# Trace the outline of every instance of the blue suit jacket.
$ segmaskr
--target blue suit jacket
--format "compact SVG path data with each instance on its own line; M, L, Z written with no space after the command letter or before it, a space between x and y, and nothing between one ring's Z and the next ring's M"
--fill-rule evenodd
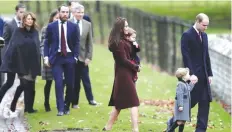
M3 35L4 22L4 21L0 16L0 37L4 36Z
M189 68L190 70L190 75L194 74L195 75L199 78L197 79L204 79L208 80L208 76L213 76L209 54L208 49L208 39L207 34L203 32L201 38L202 36L202 43L196 31L192 26L188 31L184 32L181 39L181 49L184 65L184 66ZM208 81L204 83L207 83L210 100L212 100L209 83ZM200 92L203 86L197 84L195 88L193 89L199 89L199 93ZM197 94L196 92L196 96L198 96Z
M57 53L59 48L59 34L58 21L56 21L49 24L48 24L45 37L44 46L44 56L48 56L50 64L53 64L56 58ZM69 21L67 21L67 35L66 37L68 45L70 49L73 54L73 57L79 58L78 57L79 54L78 54L80 42L80 32L78 27L73 23Z

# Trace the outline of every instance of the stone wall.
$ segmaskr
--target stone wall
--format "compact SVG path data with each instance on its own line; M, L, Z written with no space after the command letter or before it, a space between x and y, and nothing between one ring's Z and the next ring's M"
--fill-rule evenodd
M213 78L212 86L211 87L214 98L220 101L224 104L226 104L228 108L225 109L230 110L231 100L231 55L232 53L231 34L223 34L217 35L211 34L213 35L208 35L209 43L209 52L211 60L211 65L214 77Z

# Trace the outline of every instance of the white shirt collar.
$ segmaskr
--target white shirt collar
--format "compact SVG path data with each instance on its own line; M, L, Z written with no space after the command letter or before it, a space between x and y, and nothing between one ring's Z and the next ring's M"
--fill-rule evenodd
M196 31L199 35L199 31L196 29L196 25L194 23L193 27Z
M14 18L18 26L22 25L21 24L21 21L17 19L16 15Z
M77 19L74 18L74 22L77 23ZM82 24L82 20L79 20L79 24Z

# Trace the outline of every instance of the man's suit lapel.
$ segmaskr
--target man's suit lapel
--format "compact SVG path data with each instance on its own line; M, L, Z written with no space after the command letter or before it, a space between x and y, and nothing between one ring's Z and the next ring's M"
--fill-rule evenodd
M202 33L202 41L203 47L203 51L204 55L203 53L204 57L205 59L207 47L207 43L206 34L204 33Z
M193 34L195 35L193 36L197 39L195 39L199 45L200 43L201 45L201 41L199 36L196 30L192 27L191 29Z
M55 27L54 30L55 30L58 43L59 43L59 25L58 21L55 21L54 26Z
M83 34L86 30L87 26L86 28L86 24L84 20L82 20L82 33L80 34L84 35Z
M15 19L14 20L13 18L12 23L14 29L18 27L18 26Z
M70 32L71 28L69 27L70 25L69 21L67 21L67 35L66 33L67 42L69 42L68 39L69 41Z

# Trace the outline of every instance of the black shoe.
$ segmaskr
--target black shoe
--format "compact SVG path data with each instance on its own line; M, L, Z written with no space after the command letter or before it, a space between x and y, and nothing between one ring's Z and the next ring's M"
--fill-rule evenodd
M167 123L167 127L166 132L170 132L169 131L170 130L172 125L173 125L174 121L173 123L173 118L172 118L168 120ZM175 132L175 130L171 131L171 132Z
M50 112L51 110L50 105L48 104L44 104L45 110L46 112Z
M102 130L102 131L106 131L106 130L105 126Z
M58 112L57 116L63 116L64 114L64 112Z
M64 113L65 115L69 115L70 114L70 110L65 110Z
M33 110L28 110L28 113L37 113L39 111L37 110L31 109Z
M94 100L92 100L88 102L90 103L88 104L93 105L97 105L97 102Z

